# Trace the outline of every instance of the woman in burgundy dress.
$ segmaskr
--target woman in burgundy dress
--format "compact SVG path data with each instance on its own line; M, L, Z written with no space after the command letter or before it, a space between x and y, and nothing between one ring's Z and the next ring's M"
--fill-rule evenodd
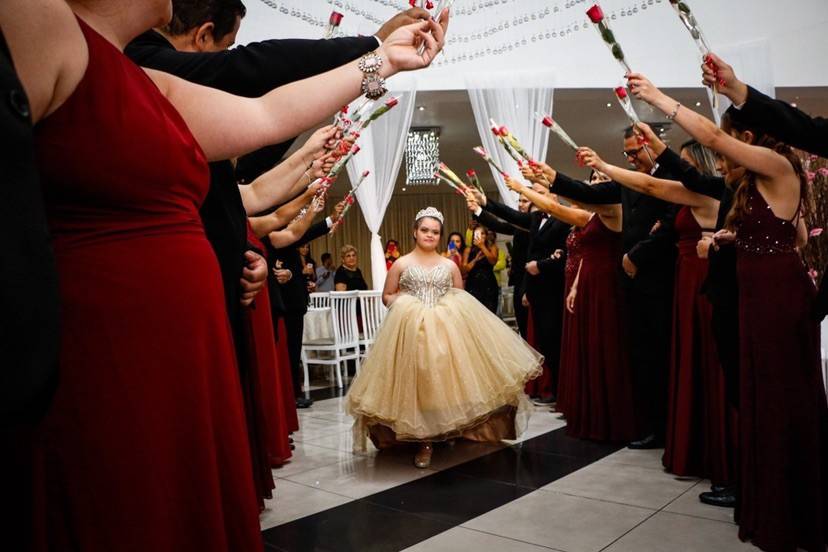
M83 0L7 0L0 4L0 23L29 97L43 187L60 278L62 310L61 378L52 409L35 435L38 478L34 526L37 549L99 551L260 551L262 547L241 393L216 258L205 236L198 211L208 189L208 160L227 159L295 135L358 95L362 76L355 62L313 79L291 84L258 99L242 99L135 66L120 51L134 37L169 20L170 1ZM429 64L443 42L443 29L431 22L401 28L378 50L384 59L384 75ZM426 40L426 54L417 56L415 35ZM429 29L428 40L415 32Z
M567 421L567 434L574 437L601 441L626 442L636 438L636 431L631 376L621 320L621 297L616 276L621 257L621 238L622 212L620 204L581 206L591 210L562 206L553 195L548 193L548 183L538 174L537 189L526 188L513 179L507 182L511 189L523 193L540 208L552 216L579 228L576 253L581 257L566 299L566 315L563 330L566 340L562 341L561 364L564 376L564 411ZM606 177L595 172L590 183L606 181ZM554 178L569 178L557 172Z
M804 219L809 190L800 159L789 149L738 120L739 111L731 108L723 119L721 128L657 90L645 77L636 74L629 76L633 93L671 117L696 140L724 156L725 180L736 188L733 207L724 230L717 234L716 240L736 239L739 286L740 332L739 488L737 514L741 538L769 552L824 552L828 543L828 408L821 374L818 323L810 316L816 290L796 249L808 241Z
M673 304L673 322L666 439L663 463L668 471L680 476L697 476L709 478L718 486L732 483L732 467L729 461L727 441L732 432L725 392L724 375L719 364L711 324L712 308L701 290L707 276L708 260L698 256L697 247L704 231L713 233L720 203L709 197L689 191L680 182L655 178L650 175L609 165L588 148L582 148L579 155L586 164L607 173L617 182L629 188L682 206L676 217L675 230L678 236L678 254ZM663 152L666 147L647 127L649 141L656 153Z

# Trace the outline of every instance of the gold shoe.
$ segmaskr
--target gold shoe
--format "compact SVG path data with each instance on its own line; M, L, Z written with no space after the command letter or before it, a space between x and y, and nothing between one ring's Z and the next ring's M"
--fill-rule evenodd
M428 468L431 463L433 449L431 443L423 443L414 458L414 464L417 468L424 469Z

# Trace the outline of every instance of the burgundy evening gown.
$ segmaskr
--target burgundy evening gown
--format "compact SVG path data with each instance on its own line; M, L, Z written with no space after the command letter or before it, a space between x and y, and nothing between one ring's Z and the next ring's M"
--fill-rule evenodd
M198 209L209 188L208 161L181 117L145 73L105 39L81 21L89 52L89 66L71 97L36 128L37 152L61 285L62 331L60 383L51 411L36 436L40 483L36 524L40 549L55 550L168 552L190 550L222 552L262 550L241 389L218 264L202 226Z
M556 410L566 415L568 404L568 392L571 385L570 380L577 371L573 369L573 363L564 357L568 352L577 351L578 343L573 340L574 336L571 330L573 322L569 320L573 315L566 308L566 299L576 278L581 260L580 241L581 228L573 228L567 238L567 257L565 271L564 304L561 346L561 358L559 368L559 378Z
M776 217L753 182L749 183L748 212L737 231L737 265L739 284L741 378L739 419L740 453L738 522L740 526L740 537L769 552L794 552L798 547L808 552L824 552L828 543L828 410L820 367L819 327L810 314L816 290L796 249L796 219L792 222Z
M675 229L678 235L678 251L673 308L673 328L665 451L662 460L667 471L680 476L697 476L709 478L716 484L726 484L732 481L732 464L729 456L734 451L729 441L732 434L732 419L725 393L724 374L720 366L711 324L712 306L702 292L708 269L708 260L697 257L697 244L703 232L690 207L684 206L678 212L675 222Z
M598 215L594 215L580 233L580 250L582 262L573 315L565 319L568 323L566 348L561 357L567 364L565 370L569 373L566 394L566 406L567 432L570 436L601 441L618 442L629 442L637 436L636 429L631 373L622 318L621 292L617 275L622 257L621 238L620 233L609 230Z

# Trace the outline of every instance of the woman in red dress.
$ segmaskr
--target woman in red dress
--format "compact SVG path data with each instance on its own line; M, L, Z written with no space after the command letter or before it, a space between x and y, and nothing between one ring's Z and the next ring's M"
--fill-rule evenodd
M632 92L672 118L696 140L724 156L725 180L736 189L733 206L724 229L715 240L736 240L740 319L740 378L738 504L736 518L740 526L740 537L769 552L824 552L828 543L828 410L820 366L819 327L811 315L816 290L797 249L807 242L807 229L803 220L808 202L808 184L799 158L789 149L738 120L739 110L732 109L724 116L721 128L662 93L640 74L629 75Z
M567 420L567 434L574 437L601 441L626 442L636 438L636 426L633 408L631 375L621 321L620 291L616 275L621 255L621 236L622 212L620 204L568 207L561 205L548 191L548 182L566 176L551 169L551 176L525 174L536 182L536 189L527 188L512 179L507 182L511 189L523 193L541 209L553 216L578 228L576 255L580 257L565 303L566 315L564 321L561 361L565 416ZM596 171L590 178L592 184L608 180Z
M262 550L241 392L216 258L204 234L198 210L208 188L208 160L226 159L296 135L359 94L362 75L355 62L313 79L288 85L259 99L242 99L136 66L121 53L124 45L141 32L169 21L170 1L83 0L6 0L0 4L0 23L30 101L43 187L60 279L62 308L61 378L52 409L35 435L38 477L34 526L38 549L100 551ZM398 29L380 48L386 75L427 65L443 42L443 29L431 22ZM426 40L426 54L416 55L415 35ZM429 29L429 39L415 33Z
M678 255L674 291L672 344L665 451L662 459L666 470L680 476L696 476L710 478L715 485L726 486L732 482L732 468L728 458L727 440L732 430L725 392L724 375L719 364L711 323L712 307L701 291L707 277L708 261L698 255L697 247L704 231L712 233L715 227L719 206L718 200L688 190L680 182L655 178L650 175L609 165L588 148L583 148L579 154L586 164L606 172L617 182L629 188L682 206L675 219L675 230L678 236ZM642 123L641 132L647 132L647 139L658 155L665 150L667 146ZM687 157L687 147L682 153Z

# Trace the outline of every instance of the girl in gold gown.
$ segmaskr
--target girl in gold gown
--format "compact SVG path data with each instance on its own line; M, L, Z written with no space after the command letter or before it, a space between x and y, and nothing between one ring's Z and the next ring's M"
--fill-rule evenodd
M456 264L436 253L443 231L443 215L432 206L419 212L414 223L415 250L393 264L386 279L382 298L389 311L372 347L346 398L346 411L354 417L355 448L364 450L367 436L380 449L404 442L420 442L420 448L414 463L421 468L429 467L432 453L431 443L462 437L470 440L496 442L502 439L514 439L524 431L532 408L523 390L526 382L540 375L543 358L504 323L463 290L462 277Z

